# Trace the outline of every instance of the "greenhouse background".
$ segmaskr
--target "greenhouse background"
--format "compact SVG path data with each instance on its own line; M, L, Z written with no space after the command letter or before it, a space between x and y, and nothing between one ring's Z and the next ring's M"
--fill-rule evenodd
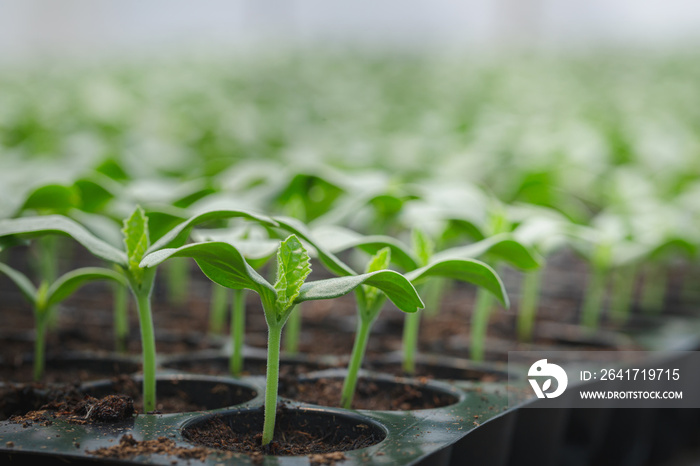
M224 410L232 430L240 413L282 403L329 407L337 415L377 429L322 457L343 464L480 465L599 465L690 466L700 459L700 408L630 409L623 402L604 409L546 409L528 388L520 393L508 378L530 364L511 362L510 353L553 351L574 361L594 353L698 352L700 344L700 3L689 1L424 0L369 2L304 0L172 1L6 0L0 3L0 318L0 461L27 461L51 451L55 460L91 461L99 444L84 427L69 450L41 427L61 428L69 409L42 418L58 403L42 385L78 387L91 397L101 392L85 387L96 380L144 380L130 394L136 414L128 413L136 445L153 435L148 426L166 429L177 446L189 451L199 443L187 431L204 411ZM155 403L155 378L170 376L178 377L217 376L217 387L239 384L236 401L199 388L186 408ZM699 368L675 359L694 392L700 394ZM339 398L323 401L299 388L311 379ZM265 446L254 457L236 456L243 463L287 460ZM106 443L121 444L123 430L103 425ZM265 412L262 442L271 441L275 416ZM104 373L90 373L95 360L116 359ZM177 428L157 416L174 412ZM216 465L221 458L212 453L201 460ZM391 400L375 400L378 385ZM158 400L167 399L159 380ZM149 451L134 462L148 463Z

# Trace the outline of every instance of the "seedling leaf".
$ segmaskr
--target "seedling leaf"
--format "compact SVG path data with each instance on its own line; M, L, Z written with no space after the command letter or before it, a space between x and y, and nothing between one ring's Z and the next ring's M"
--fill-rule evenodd
M287 217L274 217L273 220L277 223L279 227L297 236L298 238L307 242L315 249L319 259L326 267L330 271L341 276L356 275L356 272L338 258L313 238L311 234L303 223L293 218Z
M176 248L164 249L148 254L139 265L144 268L151 268L161 263L170 257L189 257L195 260L205 275L219 285L234 289L250 289L257 292L274 303L276 295L275 289L246 262L243 256L233 245L222 242L205 242L201 243L195 243Z
M124 275L115 271L109 269L97 267L85 267L67 273L63 275L49 287L46 300L48 306L54 305L62 301L68 297L79 288L88 282L102 279L113 280L127 287L128 283Z
M476 258L488 253L488 254L506 262L522 270L533 270L539 268L541 264L541 258L536 252L517 241L508 233L504 233L493 236L481 241L465 246L447 249L435 254L432 259L435 261L458 258Z
M299 294L300 288L311 271L309 254L304 248L300 240L295 235L291 235L281 243L277 255L277 277L274 287L277 292L277 297L276 301L278 312L282 313L291 307Z
M481 261L469 259L452 259L433 262L429 265L404 274L405 277L413 283L418 283L426 278L433 276L437 276L471 283L484 288L497 297L505 307L509 307L509 302L504 285L497 273L489 266Z
M418 228L414 228L412 231L412 239L413 251L421 265L427 265L434 253L435 245L431 238L422 230ZM418 267L414 267L408 270L412 270Z
M148 227L148 220L142 208L137 207L129 218L124 221L124 226L122 230L128 259L128 269L131 275L139 284L143 276L143 270L139 265L145 254L149 246Z
M367 265L365 271L367 273L388 269L391 259L391 249L387 247L380 249L374 256L373 255ZM366 305L371 309L379 296L380 291L375 287L364 285L362 287L364 292Z
M415 289L406 277L392 270L381 270L375 272L353 276L339 277L328 279L308 282L303 285L295 302L296 304L306 301L336 298L344 295L361 285L369 285L377 288L386 294L391 301L402 311L412 313L424 307L423 303Z
M66 217L59 215L48 215L44 216L26 217L0 220L0 236L17 235L24 237L35 237L50 234L62 234L70 236L94 255L109 262L125 266L128 262L126 254L113 246L95 236L78 223Z
M37 290L36 288L24 274L3 263L0 263L0 272L4 274L14 282L21 292L30 303L35 303Z
M243 218L261 223L262 225L272 227L277 226L276 222L270 218L266 216L242 210L215 210L199 214L181 223L164 235L158 240L148 249L147 254L161 249L168 248L176 248L182 246L186 241L192 229L197 225L212 221L234 218Z

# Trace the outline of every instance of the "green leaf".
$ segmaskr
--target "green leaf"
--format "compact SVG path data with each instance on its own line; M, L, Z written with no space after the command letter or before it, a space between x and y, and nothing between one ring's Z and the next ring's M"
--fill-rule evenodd
M509 302L503 282L495 271L488 265L480 261L468 259L449 259L435 262L435 261L428 265L405 274L405 277L416 284L429 277L442 277L471 283L484 288L498 298L505 307L509 307Z
M131 276L139 283L143 276L143 269L138 265L145 255L149 245L148 226L148 219L141 207L137 207L129 218L124 221L124 226L122 230L128 259L128 263L127 267Z
M510 233L504 233L496 235L475 243L465 246L447 249L437 253L433 256L433 261L437 261L460 258L476 258L488 253L490 255L506 262L522 270L533 270L539 268L542 260L539 255L532 249L515 240Z
M373 256L369 260L365 269L365 273L369 273L381 270L387 270L391 260L391 250L388 246L380 250ZM366 303L368 308L372 308L376 302L380 292L376 287L363 285L362 289L363 289Z
M128 262L126 254L113 246L95 236L78 223L66 217L59 215L45 215L47 216L26 217L0 220L0 236L18 235L22 237L36 237L48 234L63 234L71 237L90 251L93 255L109 262L125 266Z
M219 285L234 289L250 289L255 291L270 302L274 304L276 297L276 290L248 264L243 256L233 245L222 242L205 242L201 243L195 243L176 248L164 249L148 254L139 265L144 268L154 267L171 257L192 257L206 276Z
M301 288L299 295L295 301L295 304L311 300L331 299L345 295L361 285L367 285L375 287L384 292L391 301L402 311L412 313L425 306L411 282L405 277L397 272L390 270L381 270L365 274L327 279L310 282L306 282Z
M128 283L124 275L115 271L109 269L97 267L85 267L67 273L58 278L48 289L46 300L48 306L54 305L64 300L82 286L90 281L103 280L103 279L116 281L124 286L128 286Z
M0 263L0 273L4 274L13 281L28 301L34 304L36 301L37 289L25 275L17 270L3 263Z
M335 274L343 276L352 275L356 275L356 272L327 249L315 239L303 223L293 218L287 217L278 217L272 219L277 223L278 227L297 236L297 237L311 245L315 250L320 260L328 270Z
M282 313L291 307L299 294L299 291L304 282L311 271L309 254L304 248L300 240L295 235L291 235L281 243L277 255L277 277L274 287L277 292L277 296L276 303L278 312Z
M412 239L413 251L421 265L427 265L434 253L435 247L434 243L430 237L420 228L414 228L412 231ZM415 267L408 270L413 270Z
M186 243L191 231L196 226L208 222L233 218L242 218L259 223L265 226L274 227L278 224L269 217L251 212L240 210L215 210L196 215L176 226L154 243L147 251L149 253L165 248L176 248Z
M314 238L318 243L323 245L326 250L334 254L354 248L359 249L372 255L377 253L381 249L388 246L391 250L392 263L405 270L411 270L419 267L417 260L413 255L409 247L402 242L390 236L382 235L362 235L350 229L342 227L324 225L313 230Z
M36 189L29 194L21 210L53 211L55 213L64 213L70 209L79 206L81 201L78 190L73 187L56 184L47 184Z

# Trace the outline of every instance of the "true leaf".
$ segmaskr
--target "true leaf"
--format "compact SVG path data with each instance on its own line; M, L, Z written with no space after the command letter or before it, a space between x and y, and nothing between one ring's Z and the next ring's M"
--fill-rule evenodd
M124 221L124 226L122 230L128 259L128 268L132 277L138 282L143 277L143 271L139 264L143 258L149 246L148 227L148 220L142 208L137 207L129 218Z
M381 270L388 269L391 259L391 249L387 247L380 249L374 256L372 256L366 266L365 273L369 273ZM368 307L372 307L378 298L380 291L375 287L364 285L362 287L365 297L365 301Z
M280 244L277 256L277 277L274 287L277 292L277 308L280 312L284 312L292 305L299 294L299 291L305 280L311 271L309 254L295 235L291 235Z
M319 259L330 271L338 275L344 276L357 274L351 268L335 256L332 252L328 250L316 240L303 223L290 217L274 217L273 219L279 227L290 233L295 234L298 238L307 242L315 249Z
M414 228L412 231L412 244L414 253L422 265L426 265L430 260L434 252L434 243L428 235L422 230L418 228Z

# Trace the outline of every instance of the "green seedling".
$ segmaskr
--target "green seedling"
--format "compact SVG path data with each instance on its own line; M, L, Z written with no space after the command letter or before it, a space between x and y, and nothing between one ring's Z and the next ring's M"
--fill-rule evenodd
M82 286L90 282L100 280L111 280L125 287L127 283L123 275L109 269L96 267L87 267L74 270L63 275L53 282L44 281L36 288L29 278L19 271L5 264L0 263L0 271L12 280L27 300L32 304L36 333L34 341L33 378L37 382L42 378L45 367L45 349L47 325L51 317L52 308L70 296Z
M243 353L243 346L245 331L246 289L236 289L232 290L212 282L213 291L210 312L210 332L215 333L222 333L228 315L227 311L230 303L230 332L232 351L229 363L229 372L236 377L242 373L244 360ZM222 230L200 230L192 235L198 242L205 241L222 241L235 245L251 266L257 270L266 265L271 258L275 256L279 246L279 241L265 238L247 226L243 228ZM294 315L299 313L294 311L290 317L290 323Z
M541 207L536 209L528 209L522 214L528 218L512 233L521 244L526 245L533 251L541 257L542 264L540 267L523 271L517 317L516 330L519 341L531 341L533 337L534 325L539 301L546 258L556 250L565 246L567 242L565 235L565 227L571 223L566 219L550 210L543 211Z
M415 286L419 287L429 278L440 277L472 283L484 288L494 295L507 307L508 299L500 277L488 265L476 260L460 257L449 256L429 259L431 250L427 237L419 234L416 240L416 254L401 242L389 236L363 236L349 230L336 228L324 237L334 240L324 242L314 238L302 225L290 219L275 218L281 227L299 234L316 249L319 258L331 272L344 276L355 274L352 268L336 257L335 253L352 248L357 248L373 255L364 267L367 272L388 267L392 262L405 271L404 276ZM383 306L386 296L360 288L355 291L358 317L356 335L341 398L341 407L350 408L353 400L359 372L364 356L371 329ZM415 352L419 322L411 313L407 317L404 345L404 369L410 373L415 372ZM429 262L423 266L419 265L421 260ZM505 243L504 249L508 249L510 243Z
M257 293L261 301L268 329L267 366L262 444L267 445L273 439L278 391L280 350L282 330L294 307L303 301L329 299L344 295L361 286L371 286L385 292L398 307L406 312L416 312L423 304L409 281L397 272L386 270L375 271L370 273L308 282L304 282L311 271L309 254L297 236L291 235L280 244L277 254L276 278L274 284L267 281L247 262L239 250L229 243L217 242L196 243L180 247L156 251L144 258L140 266L147 269L156 266L171 257L190 257L194 259L204 274L219 285L233 289L248 289Z
M123 234L125 250L120 250L88 231L85 227L66 217L57 215L0 220L0 237L41 237L52 234L68 235L97 257L113 264L125 278L136 301L141 333L143 377L143 403L146 412L154 411L156 404L156 352L154 331L151 310L151 294L154 282L156 269L152 267L147 269L140 266L141 259L147 254L166 247L176 247L184 244L193 228L201 223L239 217L271 226L276 225L269 218L245 211L211 211L194 216L178 225L159 238L155 243L149 246L148 220L143 210L138 206L128 219L124 220Z

